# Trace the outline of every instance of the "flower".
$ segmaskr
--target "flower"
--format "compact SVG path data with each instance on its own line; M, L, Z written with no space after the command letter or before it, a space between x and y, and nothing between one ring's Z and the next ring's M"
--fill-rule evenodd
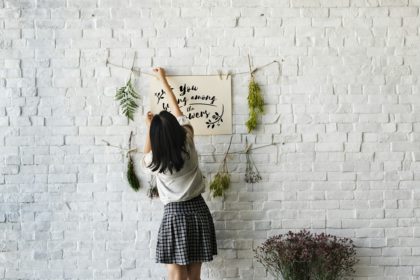
M278 278L283 277L284 280L334 280L341 279L346 275L354 272L353 267L357 262L355 247L352 240L347 238L339 238L335 236L323 233L317 234L313 234L304 229L296 233L290 231L286 234L275 235L269 238L254 250L256 259L274 276Z

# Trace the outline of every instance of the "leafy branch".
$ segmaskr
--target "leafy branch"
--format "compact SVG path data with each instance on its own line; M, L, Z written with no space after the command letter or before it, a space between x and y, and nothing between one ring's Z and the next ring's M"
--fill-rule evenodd
M218 171L210 184L210 191L213 197L218 197L223 196L225 191L229 188L230 182L230 176L227 165L227 156L228 156L232 141L233 137L233 135L232 134L229 145L221 165L220 164L219 171Z
M127 157L129 158L126 176L127 176L127 180L133 190L137 192L140 188L140 182L135 172L134 163L132 156L127 151ZM131 145L132 135L133 137L133 132L131 130L129 140L129 149Z
M258 84L255 80L254 72L258 69L251 70L251 64L249 54L248 57L250 76L251 76L248 88L248 95L249 117L248 121L246 123L247 128L249 133L254 130L257 126L257 122L258 116L264 112L264 100L261 94L261 90Z
M126 85L118 89L115 96L115 100L116 100L120 101L120 105L122 109L124 115L129 119L133 121L134 121L134 114L138 106L136 102L136 99L140 99L140 97L132 85L131 76L127 82Z

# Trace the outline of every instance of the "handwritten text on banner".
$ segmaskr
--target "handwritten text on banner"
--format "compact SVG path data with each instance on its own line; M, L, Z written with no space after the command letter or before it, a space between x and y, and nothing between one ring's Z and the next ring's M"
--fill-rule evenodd
M230 75L226 80L225 76L221 79L218 75L211 75L207 76L167 76L168 83L170 84L176 97L181 110L190 120L196 135L205 135L228 134L232 134L231 85L231 80ZM158 113L162 110L170 110L166 95L161 82L157 79L152 79L151 85L150 106L151 110L154 114Z

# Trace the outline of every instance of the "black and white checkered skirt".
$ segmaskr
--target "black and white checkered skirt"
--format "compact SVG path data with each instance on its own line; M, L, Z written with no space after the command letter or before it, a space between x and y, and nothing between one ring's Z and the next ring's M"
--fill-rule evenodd
M215 230L213 220L209 209L202 196L198 196L188 201L176 202L171 202L165 205L163 217L158 233L156 252L156 263L174 263L184 265L194 262L204 262L213 260L213 255L217 255L217 248Z

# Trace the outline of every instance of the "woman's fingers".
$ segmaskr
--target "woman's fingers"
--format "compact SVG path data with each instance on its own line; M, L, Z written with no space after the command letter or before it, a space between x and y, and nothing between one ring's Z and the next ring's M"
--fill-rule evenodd
M153 71L157 73L159 78L164 78L165 76L165 70L163 68L159 67L156 67L152 69Z
M153 118L154 114L150 111L148 111L145 117L145 121L148 126L149 126Z

